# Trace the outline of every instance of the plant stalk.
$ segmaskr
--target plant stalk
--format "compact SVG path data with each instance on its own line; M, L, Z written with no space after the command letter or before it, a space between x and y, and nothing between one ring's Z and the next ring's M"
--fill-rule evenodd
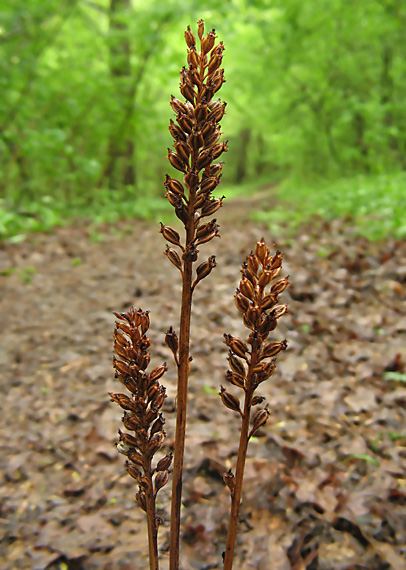
M147 488L145 492L147 515L148 536L149 552L149 566L150 570L159 570L158 549L157 538L158 532L156 518L155 495L154 497L153 483L151 473L151 460L149 460L149 469L146 473L147 483Z
M180 535L180 517L182 493L182 481L185 441L188 381L190 361L189 357L192 296L192 260L185 258L183 266L183 279L180 323L177 398L177 412L175 438L172 490L171 517L170 542L170 570L179 570ZM193 217L189 216L189 221L187 229L186 248L194 240L194 230ZM193 213L194 203L194 193L190 192L189 212Z
M244 474L247 451L249 440L249 431L251 411L252 399L255 388L252 384L251 380L252 376L252 371L257 364L258 346L253 346L252 355L247 376L247 380L242 421L238 454L235 476L235 486L234 491L231 495L231 505L229 522L224 561L223 570L232 570L234 555L235 545L238 527ZM262 293L259 299L259 304L262 298Z

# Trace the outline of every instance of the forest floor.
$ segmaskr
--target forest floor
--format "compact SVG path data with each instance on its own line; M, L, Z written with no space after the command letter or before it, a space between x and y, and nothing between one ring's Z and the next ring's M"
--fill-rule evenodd
M250 444L235 570L404 570L406 553L406 243L391 239L378 243L357 237L350 220L326 223L316 219L301 228L295 239L269 235L266 228L249 221L249 208L265 207L263 195L260 203L239 199L226 204L218 213L222 237L200 248L202 255L216 254L217 268L196 290L192 330L193 334L182 534L182 570L220 569L226 534L229 497L221 475L235 464L239 425L236 415L222 406L218 394L227 365L223 333L245 334L233 300L242 261L261 236L284 252L284 270L292 284L281 300L289 304L289 314L282 319L275 338L287 338L290 348L280 356L276 374L261 387L272 414L267 427ZM163 337L170 324L177 330L180 287L178 272L162 254L166 245L156 225L134 220L102 229L95 240L85 227L63 228L50 235L34 235L25 243L0 245L1 395L2 484L0 491L0 517L3 539L0 549L0 570L146 570L147 547L144 515L134 502L135 483L124 470L124 460L115 449L121 414L106 392L119 390L112 372L113 311L126 310L133 304L151 312L152 364L168 361L169 370L164 379L168 395L165 405L167 449L174 443L175 369ZM160 530L162 569L167 569L169 483L159 495L159 513L165 521Z

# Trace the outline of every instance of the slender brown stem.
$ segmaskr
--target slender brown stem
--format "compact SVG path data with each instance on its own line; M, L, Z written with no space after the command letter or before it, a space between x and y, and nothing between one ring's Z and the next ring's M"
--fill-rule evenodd
M155 497L153 489L153 483L151 473L151 460L149 460L149 468L146 472L147 484L147 488L145 492L147 518L149 553L149 564L150 570L159 570L158 551L157 536L158 532L157 525L156 516Z
M252 400L253 393L256 388L252 384L253 369L257 363L258 351L258 346L254 344L251 359L247 375L245 398L244 405L237 462L235 476L235 488L231 496L231 505L229 523L226 545L223 570L232 570L234 556L234 552L238 526L241 500L245 465L249 438L249 430ZM262 293L261 291L258 301L260 305L262 298Z
M242 493L243 479L248 443L248 437L250 410L250 402L253 396L247 392L245 398L244 408L241 431L237 463L235 477L235 488L231 498L231 506L229 523L223 570L231 570L233 564L235 544L239 519L240 505Z
M179 566L180 532L180 518L182 491L182 480L185 440L189 364L190 329L192 298L192 261L187 259L184 261L183 274L182 301L180 321L179 354L177 398L177 412L173 471L171 517L170 542L170 570L178 570ZM193 241L194 233L193 219L190 215L187 233L186 247ZM194 197L191 192L189 208L189 212L193 212L194 203Z

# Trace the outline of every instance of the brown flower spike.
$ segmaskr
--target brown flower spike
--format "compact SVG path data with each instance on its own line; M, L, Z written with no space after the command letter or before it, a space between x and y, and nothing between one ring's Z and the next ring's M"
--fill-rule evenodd
M115 376L131 394L131 397L121 393L110 393L110 398L124 410L122 421L125 428L134 434L119 432L120 440L117 446L118 451L128 457L127 470L130 476L137 481L139 488L136 498L139 505L147 514L150 554L150 568L158 568L157 532L159 520L156 516L155 502L157 492L167 483L169 476L168 470L172 460L171 454L165 456L152 468L153 455L162 447L165 439L164 420L161 411L166 395L165 388L158 382L167 369L165 363L148 372L146 370L150 362L149 348L150 341L146 334L150 325L149 313L133 307L127 312L114 313L117 318L114 334L114 349L118 358L114 358Z
M276 328L279 318L287 312L287 306L278 304L279 296L289 284L287 277L278 279L282 264L282 255L278 250L273 256L262 238L257 244L254 252L248 256L242 266L242 277L235 296L236 307L242 314L244 324L250 331L247 341L225 333L225 342L230 350L228 359L230 367L226 374L226 380L243 391L244 403L242 408L237 396L221 387L220 396L225 406L241 415L242 420L239 450L235 475L230 471L223 477L231 495L231 508L223 570L232 570L235 542L239 515L244 469L249 439L266 423L270 414L267 408L260 409L251 415L252 407L262 403L264 397L253 394L257 387L274 373L276 364L275 356L288 347L286 341L268 341L269 334Z
M179 342L172 328L167 333L166 342L173 354L178 368L177 411L172 496L170 552L170 570L179 570L180 520L183 463L185 435L188 375L190 363L189 348L192 295L198 284L209 275L216 265L215 256L211 256L197 265L194 271L194 265L198 260L200 246L219 236L219 227L215 219L205 221L222 207L223 198L213 198L212 194L220 182L223 162L216 162L227 149L227 142L220 142L221 133L219 124L225 112L226 103L214 98L224 82L224 71L221 67L224 48L222 41L216 45L216 35L213 29L205 35L203 19L198 21L198 35L199 49L189 26L185 33L187 48L187 66L180 71L180 91L184 101L172 96L170 104L175 114L175 121L170 121L169 130L173 138L173 149L168 149L168 160L178 173L177 177L166 176L165 185L167 198L185 229L184 242L175 228L161 224L161 233L170 244L164 253L172 264L180 271L182 278L182 299Z

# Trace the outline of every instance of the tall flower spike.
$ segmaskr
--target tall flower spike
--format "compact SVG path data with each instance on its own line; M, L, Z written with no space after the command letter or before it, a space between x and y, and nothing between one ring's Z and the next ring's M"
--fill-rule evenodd
M275 356L288 347L286 341L267 341L269 335L276 327L279 318L287 312L287 306L278 304L279 296L289 284L287 277L276 280L281 270L282 262L282 255L278 250L273 256L262 238L256 245L255 252L248 256L242 266L242 276L235 297L236 308L241 312L244 324L250 331L246 342L236 337L226 334L225 341L230 350L228 358L231 370L226 372L226 381L244 391L244 407L240 408L239 400L234 394L226 392L222 386L220 393L223 404L228 408L240 414L242 419L240 442L235 476L230 472L225 475L225 481L230 491L231 501L230 517L223 570L232 570L242 490L243 479L246 456L249 439L267 422L270 413L266 407L258 410L251 416L252 407L261 404L264 398L253 394L257 387L274 373L276 362Z
M133 307L126 313L114 313L117 319L114 334L114 349L118 358L114 358L115 376L131 394L131 397L121 393L110 393L110 398L124 410L122 421L126 430L135 434L119 432L118 451L127 457L127 470L130 476L137 481L139 488L136 499L141 509L147 513L150 556L150 562L153 568L157 567L158 561L157 538L158 520L156 516L155 502L157 492L167 483L172 456L167 455L159 461L155 469L152 466L153 455L162 447L165 439L164 420L161 411L166 395L165 389L158 381L166 371L166 363L156 367L149 372L146 371L150 361L149 349L150 341L146 334L150 324L149 313Z
M165 185L167 190L166 197L175 209L175 214L182 222L187 232L186 251L190 251L191 247L208 242L219 235L215 220L201 225L202 218L212 215L222 206L223 198L215 199L211 195L220 182L223 162L215 162L227 148L227 142L219 142L221 134L219 123L225 112L226 103L212 99L225 81L223 71L220 67L222 61L224 46L222 42L215 46L215 30L210 31L205 37L203 21L199 20L199 30L200 52L196 48L196 40L189 26L184 34L188 48L187 61L189 65L180 71L180 90L185 102L173 96L170 104L176 115L176 123L171 119L169 129L174 141L174 149L168 149L168 158L172 166L179 172L183 173L182 182L167 175ZM175 230L167 226L161 226L161 232L167 240L185 250L177 238ZM214 265L212 258L204 265L205 270L197 273L194 286L209 274ZM173 257L166 252L167 257L177 266ZM192 261L197 261L197 253Z
M189 26L185 33L187 48L187 64L180 72L180 85L181 99L172 96L170 103L176 119L170 121L169 130L173 139L173 149L168 149L167 158L176 172L174 177L167 175L165 180L166 196L185 229L185 239L181 239L173 228L162 225L161 232L172 245L164 252L173 265L179 269L182 277L182 301L179 332L179 343L171 328L167 333L166 342L173 354L178 368L177 412L172 492L171 530L170 539L170 570L179 570L180 514L182 494L182 479L185 436L188 378L190 362L189 354L192 295L199 283L208 276L216 265L214 255L200 261L194 270L194 265L198 260L200 247L219 235L217 221L201 221L217 212L222 205L223 198L214 198L212 194L220 182L223 162L216 162L227 149L227 142L221 142L220 121L224 115L226 104L213 98L224 82L224 71L221 67L224 48L222 41L216 45L216 35L213 29L205 35L203 19L198 21L198 48L195 37ZM179 255L175 248L180 248Z

